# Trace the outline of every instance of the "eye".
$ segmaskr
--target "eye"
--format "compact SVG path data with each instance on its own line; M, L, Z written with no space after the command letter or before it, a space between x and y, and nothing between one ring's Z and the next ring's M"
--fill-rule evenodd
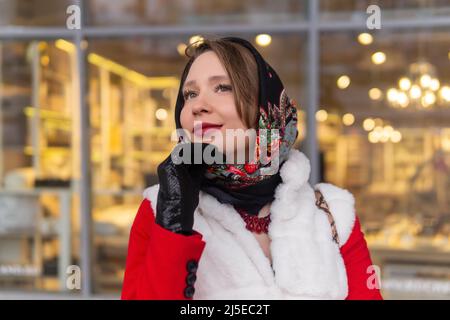
M185 92L184 90L183 96L185 101L191 98L194 98L197 94L197 93L191 90L186 90Z
M220 85L216 86L215 90L218 91L224 92L225 91L230 91L232 90L232 86L231 85L223 84L218 84Z

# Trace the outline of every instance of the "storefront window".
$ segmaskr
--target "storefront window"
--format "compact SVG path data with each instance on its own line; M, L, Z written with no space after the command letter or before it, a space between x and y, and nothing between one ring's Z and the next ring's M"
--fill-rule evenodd
M449 297L448 282L450 255L450 199L448 191L450 186L450 77L447 71L450 67L449 50L450 37L447 29L432 31L378 32L370 35L373 41L369 44L361 42L361 35L356 32L327 32L321 34L321 61L320 80L321 92L320 109L316 115L318 126L320 149L323 155L325 180L349 189L355 196L357 213L361 219L374 260L382 266L385 298Z
M227 1L204 1L200 0L178 1L174 0L166 1L118 0L89 0L88 23L99 26L131 26L148 24L153 25L183 25L224 24L256 24L297 22L305 19L306 0L301 0L264 1L260 0L242 1L235 0Z
M321 168L318 180L335 184L352 192L374 263L380 267L384 298L450 298L450 121L450 47L449 25L450 5L449 0L383 0L373 1L339 0L224 1L76 0L0 0L0 293L28 293L85 294L118 297L121 289L130 229L145 188L158 182L156 168L174 146L169 136L174 128L174 107L181 73L187 60L182 54L186 45L202 37L238 36L250 40L279 74L289 94L297 103L299 110L299 137L296 146L310 156L312 169ZM71 291L69 277L82 261L94 268L86 278L94 287ZM369 5L378 5L381 10L381 30L363 30ZM82 29L66 30L67 9L72 4L81 5ZM82 163L88 158L80 144L81 128L90 127L90 164ZM90 234L89 220L92 224L92 253L80 244L80 232ZM80 199L80 186L85 184L92 197ZM317 141L307 136L313 124L317 125ZM80 105L87 108L90 117L81 119ZM196 27L211 34L187 34ZM83 82L87 90L86 105L81 96ZM83 164L90 165L90 174L80 173ZM276 30L264 30L258 37L255 30L273 26ZM86 61L78 60L76 54L84 50ZM309 110L316 112L315 117L305 118ZM318 159L314 151L316 144L320 152ZM118 34L123 27L127 36Z
M75 182L77 178L78 153L74 149L77 145L77 135L72 134L78 130L77 102L78 92L75 84L74 71L75 65L71 57L59 48L57 41L33 41L27 42L5 41L0 43L0 257L0 287L13 290L54 291L66 291L66 271L69 266L77 263L77 243L79 228L74 209L77 205Z
M450 3L446 0L375 0L320 0L321 19L326 20L339 20L346 21L350 20L357 21L365 21L367 17L367 8L371 5L376 5L381 9L382 19L391 20L401 18L410 19L440 17L447 17L450 13Z
M66 11L67 7L77 2L74 0L2 0L0 3L0 26L14 25L21 26L47 26L64 27L66 24L66 20L67 16Z

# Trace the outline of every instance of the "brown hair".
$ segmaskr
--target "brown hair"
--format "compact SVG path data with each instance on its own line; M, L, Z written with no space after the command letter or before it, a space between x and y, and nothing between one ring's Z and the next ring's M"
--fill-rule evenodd
M258 71L256 62L251 52L246 48L236 43L220 39L205 39L191 44L186 48L185 53L189 60L183 73L181 80L181 86L183 85L192 64L197 57L208 51L212 51L216 54L228 73L234 94L237 111L239 116L248 128L257 128L257 124L259 111L258 105L259 87Z

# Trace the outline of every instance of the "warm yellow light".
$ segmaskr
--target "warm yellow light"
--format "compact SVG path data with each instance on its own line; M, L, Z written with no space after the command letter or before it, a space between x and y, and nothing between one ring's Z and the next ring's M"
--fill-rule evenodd
M43 55L41 58L41 65L46 67L47 66L48 66L50 61L50 57L47 55Z
M388 141L389 141L390 135L391 132L386 130L384 129L386 128L383 128L380 135L380 141L384 143Z
M378 143L380 138L380 134L378 132L372 131L370 133L369 131L368 138L369 142L374 143Z
M205 39L201 36L199 35L195 35L191 37L190 36L189 43L190 44L196 46L200 45L203 41Z
M386 60L386 54L380 51L374 53L371 58L373 63L379 65L379 64L383 64Z
M436 97L434 93L432 92L428 92L423 96L422 101L424 106L426 107L431 105L435 103L436 99Z
M390 139L393 143L397 143L401 141L402 137L401 133L399 131L395 130L391 133L390 138Z
M344 124L344 125L349 126L350 126L354 123L355 119L354 115L350 113L346 113L345 115L344 113L342 120Z
M59 39L55 41L55 46L59 49L64 51L68 53L74 53L76 49L76 47L73 43L63 39ZM88 48L88 41L86 40L82 40L80 43L80 47L84 50Z
M88 61L93 64L108 71L116 74L134 83L139 86L147 88L160 89L164 89L168 87L177 87L180 81L175 77L168 76L166 77L148 77L145 75L137 72L115 62L94 53L90 53L88 56Z
M375 122L372 118L368 118L363 121L363 126L364 130L369 131L371 131L375 126Z
M60 39L59 39L55 41L55 46L59 49L64 51L68 53L72 53L75 52L75 48L76 49L74 44L66 40Z
M33 117L36 115L43 118L49 118L63 121L67 121L69 120L67 116L60 112L50 110L40 109L42 110L37 110L36 108L29 106L28 106L24 108L24 114L28 117Z
M156 118L161 121L165 120L167 118L168 114L166 110L167 109L162 108L158 108L155 113Z
M348 87L349 86L351 81L349 77L347 75L343 75L339 77L337 81L337 85L340 89L344 89Z
M184 43L181 43L177 45L177 52L180 54L178 55L185 56L185 50L187 47L188 46Z
M396 102L398 97L398 93L399 94L397 89L395 88L390 88L387 92L387 97L390 102Z
M411 86L411 82L409 78L405 77L404 77L399 80L399 85L400 89L404 90L405 91L409 90Z
M420 83L422 87L427 88L429 87L431 83L431 79L430 75L426 74L425 74L420 77Z
M448 102L450 102L450 87L448 86L443 86L440 91L440 94L442 98L443 99Z
M316 112L316 120L320 122L323 122L327 120L328 116L328 114L326 110L320 110Z
M48 48L48 46L47 42L41 41L40 41L38 45L39 50L43 51L44 50Z
M383 120L380 118L376 118L374 119L375 123L375 126L380 127L384 126L383 125Z
M382 91L378 88L371 88L369 91L369 95L370 99L375 100L380 100L382 97Z
M255 42L260 46L264 47L270 45L272 39L270 35L268 34L260 34L255 37Z
M397 96L397 101L398 103L402 108L406 108L407 107L409 103L409 99L405 92L399 92Z
M440 81L437 79L435 78L431 80L430 85L430 89L434 91L435 91L439 90L440 86Z
M371 34L367 33L362 33L358 35L358 39L359 43L363 44L364 45L368 45L372 43L373 41L373 36Z
M421 103L422 107L426 108L430 107L430 104L428 104L425 98L426 97L422 97L421 99Z
M417 85L413 85L410 90L409 93L409 94L412 99L416 99L420 98L420 97L422 93L421 88Z
M448 137L443 136L441 140L441 146L442 150L446 151L450 151L450 138Z
M384 126L383 130L388 133L390 134L391 133L394 131L393 127L389 125L385 126Z
M384 129L381 125L377 125L374 129L373 131L376 132L381 135L383 133L383 129Z

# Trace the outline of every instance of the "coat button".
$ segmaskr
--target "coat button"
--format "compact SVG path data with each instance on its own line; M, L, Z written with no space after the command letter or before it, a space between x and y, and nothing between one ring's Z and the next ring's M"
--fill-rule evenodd
M195 273L197 270L198 265L197 261L193 260L189 260L187 263L186 267L188 272L193 273Z
M187 286L184 291L184 296L187 298L192 298L194 294L195 290L196 289L192 286Z
M190 286L191 286L195 283L196 279L196 274L194 273L189 273L186 277L186 283Z

